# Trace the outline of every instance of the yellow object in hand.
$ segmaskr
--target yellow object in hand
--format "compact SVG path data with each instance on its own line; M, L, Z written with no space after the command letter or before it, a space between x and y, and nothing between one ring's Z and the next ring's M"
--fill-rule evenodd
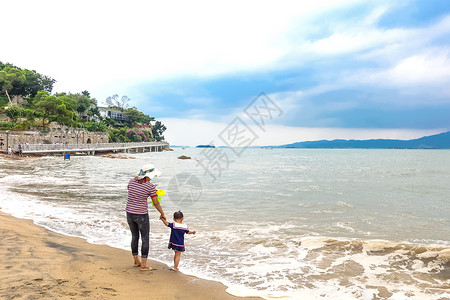
M166 194L164 190L157 190L156 192L157 196L157 199L160 204L161 202L161 197L159 197ZM153 208L155 206L152 200L152 204Z

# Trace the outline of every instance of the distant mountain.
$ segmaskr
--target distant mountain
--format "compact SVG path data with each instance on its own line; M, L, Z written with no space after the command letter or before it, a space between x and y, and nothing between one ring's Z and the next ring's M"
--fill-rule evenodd
M345 140L341 139L298 142L281 146L277 146L277 148L361 148L384 149L394 148L415 149L450 149L450 131L447 132L411 140L378 139L364 140Z

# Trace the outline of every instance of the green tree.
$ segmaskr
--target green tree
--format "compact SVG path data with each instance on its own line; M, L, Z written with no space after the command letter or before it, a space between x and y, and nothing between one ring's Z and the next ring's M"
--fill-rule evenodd
M90 107L89 108L86 112L88 116L98 116L96 117L101 118L100 112L98 107L94 101L94 104Z
M33 109L28 108L24 108L24 115L30 123L34 123L36 115L35 117L35 110Z
M61 124L70 126L74 125L76 120L76 116L74 110L75 105L72 99L66 95L54 96L49 95L47 91L39 91L36 96L34 102L34 106L42 119L42 125L43 127L49 123L55 121Z
M8 96L9 102L11 102L11 97L15 95L25 97L29 96L34 97L38 91L43 90L49 92L53 89L53 86L56 81L50 77L40 74L33 70L23 69L17 67L11 64L5 64L0 61L0 86L4 94Z
M159 121L157 121L152 127L152 132L153 136L156 141L163 141L164 139L163 132L167 129L165 125L164 125Z
M1 92L0 95L0 108L4 106L8 105L9 101L8 97L7 96L2 94Z
M25 82L24 82L22 90L15 91L16 94L24 96L29 96L34 97L38 91L42 90L46 91L50 93L53 90L53 86L56 81L50 77L40 74L33 70L25 69L22 71L25 77Z
M69 106L79 114L85 113L90 106L93 105L93 100L89 98L89 96L82 94L83 93L79 94L80 93L74 94L59 93L54 96L61 97L63 97L65 102L69 103Z
M151 121L154 121L155 119L141 112L135 107L131 108L127 108L124 112L126 116L126 120L125 122L129 127L133 127L133 126L138 124L143 125L149 125Z
M130 128L122 127L124 128L119 128L113 129L109 131L109 141L112 142L131 142L131 141L127 133L127 132L129 129Z
M85 123L84 122L83 126L87 131L100 132L107 132L108 130L108 125L103 121L98 122L94 121L89 121Z
M16 106L12 106L10 107L9 107L6 113L9 118L10 118L13 123L16 123L18 119L22 117L23 111L24 110L20 107Z
M103 121L106 123L108 127L114 127L115 121L112 119L107 117L102 120Z
M1 70L0 71L0 84L1 90L7 97L10 104L11 104L11 95L18 95L12 92L15 86L17 87L21 85L25 82L25 77L21 70L17 68L7 66Z
M14 128L14 126L15 124L11 122L0 122L0 130L12 130L10 129Z

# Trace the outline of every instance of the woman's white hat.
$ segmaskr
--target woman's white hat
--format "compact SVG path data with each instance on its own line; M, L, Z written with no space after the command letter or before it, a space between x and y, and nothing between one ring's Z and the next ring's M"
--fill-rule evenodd
M145 164L138 173L137 175L138 179L142 179L146 177L148 177L151 179L153 179L155 177L159 177L161 174L161 172L155 168L153 164Z

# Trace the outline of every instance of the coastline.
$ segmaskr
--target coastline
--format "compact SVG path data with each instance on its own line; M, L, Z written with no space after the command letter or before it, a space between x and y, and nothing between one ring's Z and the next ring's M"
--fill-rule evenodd
M49 298L54 299L77 299L81 298L100 299L142 299L146 298L159 299L191 299L262 299L255 297L237 297L226 293L226 287L219 282L202 279L171 271L165 264L149 260L149 264L154 270L147 272L142 272L133 266L131 252L102 245L90 244L82 238L72 237L53 232L34 224L31 220L19 219L0 211L0 230L1 234L0 245L0 298L13 299Z
M431 157L424 151L413 151L407 155L396 150L381 150L319 151L313 150L297 153L290 151L264 151L251 149L227 176L224 186L207 185L209 195L199 204L200 210L188 208L189 220L201 234L189 239L190 250L183 262L185 274L200 281L213 279L225 285L211 298L222 299L225 292L241 297L258 295L263 298L310 299L379 299L449 299L448 288L449 270L448 207L440 205L448 202L447 179L450 175L445 162L450 162L449 152L437 153ZM59 157L26 158L0 156L1 180L0 210L17 218L31 219L42 228L71 237L80 237L89 243L108 245L120 250L113 258L122 257L123 263L117 264L113 271L134 274L129 262L129 232L123 217L124 183L139 165L139 160L124 161L92 156L82 157L65 162ZM54 288L55 282L66 286L73 280L48 274L41 268L37 274L18 284L13 280L22 278L20 271L29 267L24 253L33 251L21 247L17 256L25 256L8 265L9 257L0 258L0 269L5 272L19 264L7 281L4 274L0 275L0 299L54 299L61 295L32 294L3 296L10 285L18 291L34 286L38 290ZM108 272L111 262L106 260L97 266L105 280L89 287L86 297L81 292L65 299L96 298L97 289L123 292L119 295L102 293L98 298L124 298L123 291L115 287L117 281ZM171 253L159 247L167 242L167 233L156 218L152 218L152 258L164 267L171 266ZM143 160L152 160L165 167L167 172L161 183L166 188L171 175L191 167L192 162L179 162L175 154L142 155ZM161 270L155 270L151 276L144 277L147 283L132 289L147 289L151 284L159 292L171 277L160 280ZM262 174L271 169L274 156L287 168L274 173L270 183L260 182L253 174ZM272 186L279 187L279 212L275 213L268 200L259 194ZM0 254L15 251L14 238L9 237ZM55 266L66 265L69 269L75 259L60 260ZM88 278L74 280L80 290L85 288ZM347 165L350 158L355 165L364 167L356 173ZM167 210L172 211L179 205L168 199ZM53 276L53 281L39 284L34 281ZM45 243L34 248L36 252L47 251ZM177 299L172 293L155 299ZM96 177L99 173L112 174L116 177ZM187 284L183 283L179 297L183 297ZM248 183L243 189L235 190L244 180ZM300 194L289 195L299 188L304 189ZM333 167L322 168L323 163L333 163ZM251 210L255 220L249 220L247 213ZM4 230L0 225L0 236L3 241ZM290 174L297 165L305 166ZM74 293L65 286L65 294ZM264 225L255 219L269 221ZM143 296L138 298L153 298L151 294ZM198 299L207 299L203 292ZM194 151L184 153L194 157ZM81 257L92 257L81 252ZM21 221L17 221L17 227L22 227ZM26 238L18 244L28 243Z

